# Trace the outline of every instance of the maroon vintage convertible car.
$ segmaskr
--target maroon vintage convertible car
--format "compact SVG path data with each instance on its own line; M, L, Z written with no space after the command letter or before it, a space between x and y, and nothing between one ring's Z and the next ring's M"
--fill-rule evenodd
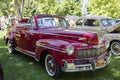
M97 34L92 32L78 31L72 31L68 29L69 27L68 23L66 21L63 17L54 15L44 14L38 14L40 15L35 15L34 17L28 20L28 22L24 23L24 22L16 24L13 30L10 31L9 34L8 38L6 38L6 43L8 43L8 47L9 53L14 53L15 51L19 51L30 56L34 58L38 61L43 60L45 65L46 70L49 76L58 78L61 74L61 72L70 72L85 71L94 70L105 67L106 66L110 63L111 55L108 51L107 49L109 45L110 44L106 41L108 40L103 39L99 41Z

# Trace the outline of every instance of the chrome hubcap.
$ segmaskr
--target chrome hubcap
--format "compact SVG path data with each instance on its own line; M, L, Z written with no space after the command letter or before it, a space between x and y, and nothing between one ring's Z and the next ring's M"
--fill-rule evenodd
M50 76L54 76L56 71L56 67L54 58L50 55L48 54L45 59L45 64L46 70Z
M114 55L120 55L120 43L116 42L114 42L111 46L111 50Z

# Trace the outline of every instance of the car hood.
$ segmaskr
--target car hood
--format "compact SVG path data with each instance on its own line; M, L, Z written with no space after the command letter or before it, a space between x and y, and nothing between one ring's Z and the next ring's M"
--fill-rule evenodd
M110 27L106 29L108 31L106 32L113 33L120 33L120 23L116 23L115 25Z
M53 38L58 38L63 39L68 41L72 40L73 41L77 41L84 42L84 43L97 45L98 43L98 35L96 33L87 31L76 31L67 29L63 30L55 30L51 29L53 30L47 30L43 32L46 34L47 34Z

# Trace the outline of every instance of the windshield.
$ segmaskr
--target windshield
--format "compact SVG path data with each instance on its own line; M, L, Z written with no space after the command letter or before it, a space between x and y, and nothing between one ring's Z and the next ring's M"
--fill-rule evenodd
M37 19L38 25L40 28L53 27L67 27L68 26L66 20L62 18L50 17L45 17L43 18L39 18Z
M103 25L104 25L104 27L112 26L116 24L116 22L112 19L103 19L101 20Z

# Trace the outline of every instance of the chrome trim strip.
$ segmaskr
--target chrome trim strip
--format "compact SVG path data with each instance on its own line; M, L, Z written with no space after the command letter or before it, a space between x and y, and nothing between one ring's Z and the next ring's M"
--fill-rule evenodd
M35 58L35 55L32 55L36 53L26 50L22 49L18 47L16 47L15 50L16 50L29 56ZM31 55L30 56L30 54L31 54Z
M66 52L65 48L64 50L62 50L55 49L55 47L52 48L52 47L41 44L39 45L36 44L36 46L40 46L46 48L57 51L61 52L66 53Z

